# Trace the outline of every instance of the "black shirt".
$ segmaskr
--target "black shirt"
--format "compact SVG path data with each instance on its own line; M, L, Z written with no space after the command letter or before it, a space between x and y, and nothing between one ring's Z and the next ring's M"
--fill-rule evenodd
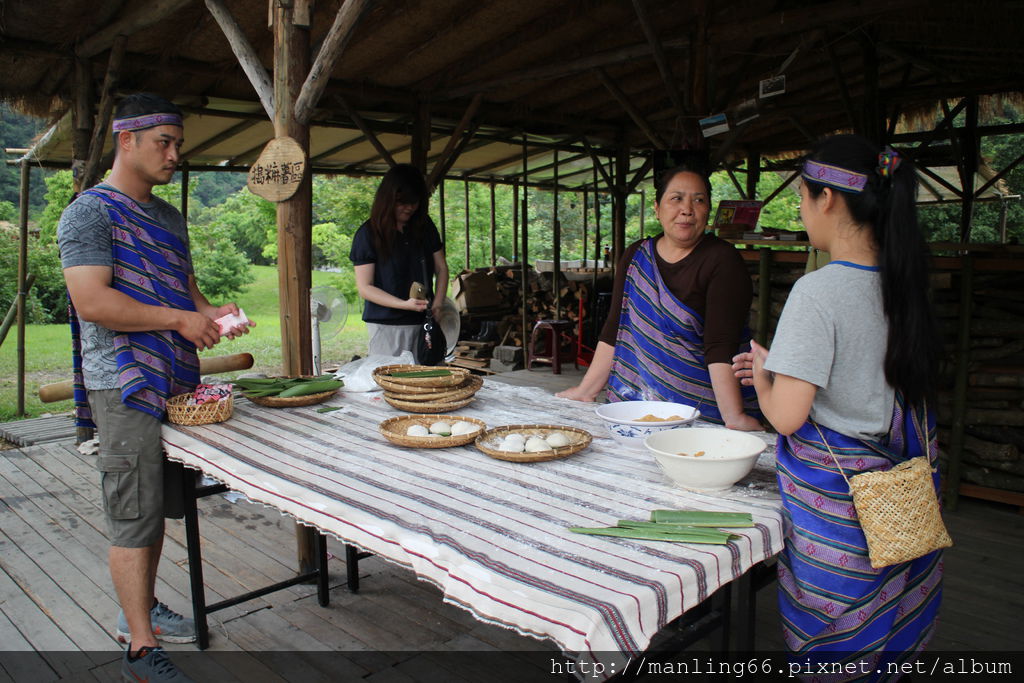
M443 248L439 233L433 222L428 217L421 238L417 241L406 235L404 231L399 233L393 245L392 252L386 261L380 261L377 254L369 221L363 223L354 235L350 252L350 259L355 266L374 264L373 285L404 301L409 298L410 288L413 282L421 282L433 294L435 271L432 255ZM413 325L421 323L425 317L422 312L390 308L366 300L362 316L364 321L381 324L400 325ZM424 277L424 264L427 272Z

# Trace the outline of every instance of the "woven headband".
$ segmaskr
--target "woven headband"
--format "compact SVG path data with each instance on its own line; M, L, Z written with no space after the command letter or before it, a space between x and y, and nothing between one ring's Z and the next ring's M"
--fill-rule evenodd
M807 160L804 165L802 173L803 178L846 192L859 193L863 190L867 182L867 176L862 174L837 167L813 161Z
M171 125L183 127L183 121L180 115L172 113L157 113L140 116L117 119L113 121L113 132L128 131L135 131L163 125Z

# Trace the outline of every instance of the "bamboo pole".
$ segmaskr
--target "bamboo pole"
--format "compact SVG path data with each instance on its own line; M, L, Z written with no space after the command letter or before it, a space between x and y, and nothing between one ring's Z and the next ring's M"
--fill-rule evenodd
M446 212L445 189L445 183L443 178L438 185L439 191L439 215L441 223L441 233L442 243L446 245Z
M25 307L28 260L28 220L30 177L30 168L28 160L24 159L20 163L21 169L19 200L19 242L17 284L17 404L16 416L25 416L25 326L26 322Z
M181 182L180 195L181 213L184 219L186 226L188 225L189 197L189 164L186 162L180 165Z

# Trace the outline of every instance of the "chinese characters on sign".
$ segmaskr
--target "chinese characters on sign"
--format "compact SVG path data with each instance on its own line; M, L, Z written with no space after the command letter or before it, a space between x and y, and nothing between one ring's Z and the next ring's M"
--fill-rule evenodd
M255 163L250 167L247 184L250 191L270 201L279 202L286 200L294 195L306 172L306 159L303 151L296 141L288 137L282 137L270 141L264 149Z

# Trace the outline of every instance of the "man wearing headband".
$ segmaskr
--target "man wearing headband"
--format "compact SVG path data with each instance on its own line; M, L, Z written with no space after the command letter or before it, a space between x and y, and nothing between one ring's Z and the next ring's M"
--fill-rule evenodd
M161 446L160 434L166 398L193 390L199 379L197 350L213 347L222 336L214 319L239 310L234 303L213 307L197 288L191 262L186 221L178 210L152 194L152 187L169 183L176 169L183 140L182 114L175 105L156 95L135 94L119 102L113 123L114 163L107 180L81 193L65 210L58 225L58 241L70 300L75 378L76 419L79 426L96 427L100 444L98 462L110 541L109 566L122 610L117 622L117 639L128 643L121 670L127 680L188 681L157 644L157 639L180 643L195 640L194 624L154 598L155 580L163 543L164 517L182 517L182 466L166 462ZM245 325L227 331L230 338L248 331Z

